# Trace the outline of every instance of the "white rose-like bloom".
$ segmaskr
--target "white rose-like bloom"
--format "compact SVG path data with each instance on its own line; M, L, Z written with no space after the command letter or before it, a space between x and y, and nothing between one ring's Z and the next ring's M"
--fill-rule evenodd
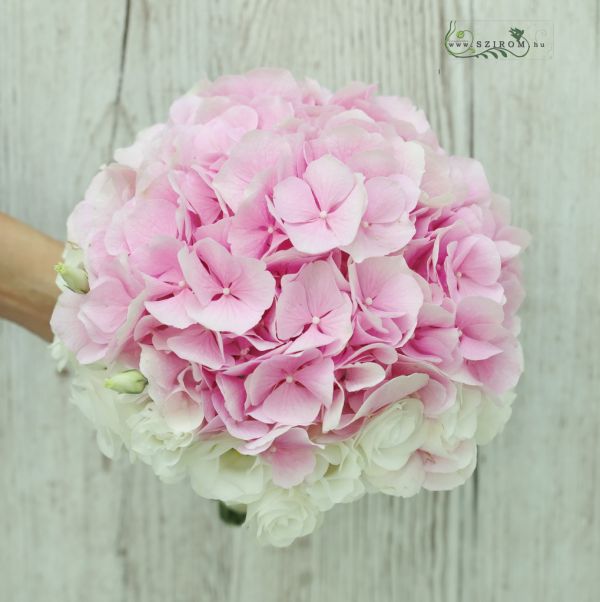
M284 489L272 486L265 493L261 498L247 507L247 523L255 526L258 540L264 544L268 544L278 547L285 547L289 545L297 538L310 534L321 524L323 515L313 501L302 488L296 487L289 489Z
M178 481L186 475L187 469L182 459L184 453L194 441L194 435L190 432L176 432L168 426L156 407L154 403L150 402L138 412L130 416L126 424L131 428L130 441L130 448L131 454L152 467L156 475L163 481L172 483Z
M345 442L339 442L327 445L316 453L316 467L314 472L307 478L306 487L307 494L321 511L326 511L330 509L336 504L354 501L364 494L365 488L360 478L362 471L362 459L359 453Z
M475 434L478 422L478 410L482 401L482 394L479 389L464 385L459 388L456 403L444 413L433 420L426 421L426 440L422 446L422 458L425 458L425 477L423 485L427 490L448 490L463 484L474 471L477 459L477 449L475 441Z
M256 500L263 494L267 483L270 478L270 467L258 456L240 454L233 446L238 442L231 438L224 436L220 436L209 440L197 442L187 455L187 463L189 468L191 484L194 491L205 498L221 500L228 505L247 504Z
M478 411L484 397L481 391L474 387L463 385L458 387L456 403L443 413L436 418L436 422L441 426L441 435L449 445L455 444L462 440L474 438L478 423Z
M363 477L370 489L392 495L406 497L416 494L420 488L424 477L421 463L412 457L413 453L420 448L425 439L426 431L424 427L423 406L420 400L410 398L395 402L378 415L365 423L358 435L356 443L365 463Z
M474 471L477 459L477 447L474 439L446 439L442 424L433 421L428 423L428 431L426 440L421 449L423 458L429 456L432 460L426 461L425 468L426 475L423 483L424 488L435 491L449 490L464 484Z
M477 444L483 445L488 443L500 433L511 416L512 410L512 404L516 396L514 392L511 391L501 396L493 398L482 396L482 401L479 410L477 429L475 435Z
M144 394L136 395L120 394L105 387L105 380L109 375L105 367L99 364L79 365L75 368L75 373L72 384L71 400L83 413L94 426L97 431L97 439L100 449L107 457L114 459L118 456L123 444L130 449L130 429L126 423L131 415L139 411L141 403L147 398Z

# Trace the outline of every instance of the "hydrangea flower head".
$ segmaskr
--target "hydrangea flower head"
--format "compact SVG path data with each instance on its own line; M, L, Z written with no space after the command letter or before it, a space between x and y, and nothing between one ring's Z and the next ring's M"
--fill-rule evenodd
M423 112L405 98L377 95L375 87L356 83L334 93L310 79L296 80L288 71L263 69L206 83L173 103L167 120L142 132L132 146L116 151L113 162L102 168L68 220L68 241L56 280L63 289L51 322L55 334L68 353L73 371L73 400L95 424L102 452L114 457L122 446L167 482L188 478L196 493L244 510L260 541L285 546L319 526L324 511L373 491L407 497L423 489L446 490L464 483L476 466L477 444L489 441L504 426L523 364L516 313L523 297L518 256L529 240L526 233L510 225L508 201L492 193L481 165L472 159L450 156L439 144Z

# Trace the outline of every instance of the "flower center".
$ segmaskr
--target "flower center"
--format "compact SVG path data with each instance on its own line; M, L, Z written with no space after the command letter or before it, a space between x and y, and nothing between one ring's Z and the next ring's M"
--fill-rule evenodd
M318 316L313 316L312 319L312 323L316 325L319 324L321 320L320 319Z
M327 211L323 210L321 212L320 210L319 217L322 219L326 219L328 215Z
M285 382L288 384L290 384L294 382L294 380L293 376L289 375L287 375L285 379Z
M365 300L365 304L368 306L371 306L373 303L373 299L371 297L367 297Z
M224 296L228 296L230 293L231 292L229 287L225 287L222 289L222 293Z

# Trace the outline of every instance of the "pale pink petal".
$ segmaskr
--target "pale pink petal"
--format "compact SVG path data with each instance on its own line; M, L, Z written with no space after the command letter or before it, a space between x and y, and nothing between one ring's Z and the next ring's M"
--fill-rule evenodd
M223 287L229 287L234 280L242 275L243 271L242 263L239 259L235 258L220 244L211 238L206 238L199 241L194 245L194 249L200 259L207 265L211 275L214 280ZM193 290L197 293L197 289Z
M476 235L465 238L459 245L453 260L453 265L456 271L468 276L479 284L488 285L494 284L499 279L501 264L500 257L494 242L483 236Z
M319 218L320 209L316 202L310 187L305 181L295 177L289 177L276 185L273 192L273 206L276 216L288 224L303 224Z
M223 287L215 280L202 263L194 251L189 252L183 247L178 256L180 266L185 280L188 284L201 304L206 304L217 294L221 293Z
M292 244L298 251L309 254L317 255L328 251L338 246L339 242L337 237L324 220L319 219L305 224L285 224L284 229L289 237Z
M315 349L332 343L338 340L334 336L321 332L318 327L313 325L309 327L306 331L296 338L286 350L286 353L291 354L310 349Z
M238 276L232 280L230 286L232 295L238 298L253 312L261 314L272 305L275 289L275 281L272 275L265 268L265 263L259 260L248 258L240 258L238 259L241 270Z
M188 314L186 301L192 293L186 289L169 298L155 301L146 301L145 306L149 313L157 319L160 323L178 328L185 328L195 322Z
M345 369L345 379L344 384L346 389L350 392L356 391L372 387L383 381L385 377L385 371L380 365L373 362L365 362L348 365Z
M343 298L338 287L333 269L326 261L317 261L304 265L298 276L298 281L304 287L307 307L310 317L315 316L322 317L331 310L339 306Z
M459 347L462 355L466 360L484 360L501 353L502 349L496 345L486 341L479 340L466 336L462 336Z
M259 420L268 423L276 423L284 425L307 425L313 422L316 418L323 403L304 387L297 384L283 381L264 401L261 406L251 409L248 413Z
M266 201L257 198L249 200L240 206L238 211L233 218L228 236L228 240L231 246L231 250L234 255L259 258L267 251L274 237L276 226L274 219L268 211Z
M316 445L312 443L305 430L300 428L292 428L275 440L265 456L272 468L273 482L280 487L289 488L300 484L304 478L313 472L316 464L315 453Z
M167 423L173 430L185 432L192 431L200 426L204 418L203 411L201 405L191 398L183 391L176 391L158 404L164 418Z
M358 263L359 263L370 257L381 257L403 248L413 237L415 233L414 226L407 217L391 223L375 223L361 224L353 241L350 245L344 248L352 257Z
M343 202L335 209L330 212L326 220L329 227L335 235L339 246L349 245L354 239L358 230L365 208L365 195L364 188L361 182L357 181L355 186Z
M187 311L194 320L205 327L215 331L233 332L237 334L243 334L252 328L260 319L262 315L262 311L253 310L240 300L235 299L231 294L212 301L204 307L187 305Z
M312 316L308 308L305 287L299 281L284 281L281 293L277 302L276 311L277 336L282 340L286 340L300 334L304 326L311 321Z
M167 340L167 346L176 354L183 359L203 365L214 370L219 369L224 363L224 357L222 347L218 334L209 331L199 326L191 326L180 333L170 337Z
M148 380L148 392L150 396L154 401L159 402L163 401L177 387L177 378L181 371L187 367L187 363L173 354L163 353L148 345L142 345L139 364L140 370Z
M178 254L184 243L176 239L163 237L157 237L148 244L137 248L130 256L130 264L144 273L161 279L168 282L177 282L183 278L182 272L178 262Z
M352 334L352 325L351 321L352 311L352 304L350 300L347 296L343 296L341 303L338 307L334 308L321 318L318 327L321 332L332 337L343 345L348 341Z
M133 250L149 242L156 236L175 237L176 233L176 226L175 217L176 207L171 202L159 199L134 199L132 209L126 217L123 223L123 229L129 249Z
M331 155L326 155L309 164L304 175L304 179L310 186L315 196L319 211L323 210L327 212L334 210L346 199L353 189L355 185L354 175L343 163Z
M314 394L320 401L322 405L329 406L332 400L334 379L333 368L334 368L333 361L329 358L325 358L304 364L299 370L294 373L295 379Z
M293 162L293 151L288 141L274 133L256 130L245 134L232 152L230 157L213 180L213 186L218 194L234 213L239 209L243 202L252 197L263 187L267 186L273 172L277 171L286 175L291 175Z
M382 385L367 397L356 413L353 419L354 420L373 414L379 410L389 405L402 400L408 397L424 386L428 382L429 378L426 374L417 373L406 376L399 376L388 381Z
M102 359L106 351L106 345L96 343L91 340L84 326L76 316L84 299L82 295L65 290L59 297L51 318L50 323L52 330L67 347L71 351L76 354L78 361L85 365Z

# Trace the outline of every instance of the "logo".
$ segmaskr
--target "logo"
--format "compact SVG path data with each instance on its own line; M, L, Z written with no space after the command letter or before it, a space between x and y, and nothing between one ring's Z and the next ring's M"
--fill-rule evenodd
M553 47L553 28L551 23L544 21L513 23L505 21L490 21L458 22L454 19L450 23L444 39L444 47L449 54L456 58L510 59L531 58L551 58Z

